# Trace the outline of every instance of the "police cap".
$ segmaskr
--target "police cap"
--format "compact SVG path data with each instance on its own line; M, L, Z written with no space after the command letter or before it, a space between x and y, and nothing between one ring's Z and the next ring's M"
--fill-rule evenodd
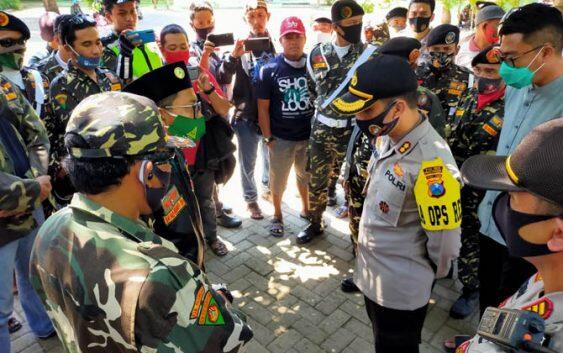
M435 45L444 45L455 44L459 43L459 37L460 31L458 27L450 24L441 24L430 31L428 35L427 44L428 47Z
M192 88L192 84L188 74L188 70L184 62L178 62L163 66L145 74L125 87L124 86L123 92L133 93L142 96L147 97L156 102L173 95L185 89Z
M398 56L408 60L413 50L421 49L421 42L415 38L407 37L396 37L389 40L378 49L379 53Z
M408 63L403 59L396 56L381 54L361 65L360 65L352 78L347 91L345 91L331 103L331 108L337 112L344 115L353 115L365 110L372 106L377 100L399 96L416 90L418 86L416 75ZM389 79L389 73L392 73L392 79Z
M563 174L563 138L563 118L558 118L537 126L523 139L510 156L481 155L470 157L463 165L461 169L462 177L464 182L476 188L504 191L526 191L559 205L563 205L563 184L560 179Z
M364 10L356 1L352 0L338 0L331 6L331 16L332 22L338 22L355 16L364 15Z
M87 97L74 109L68 122L65 135L65 146L73 158L99 158L132 156L130 157L149 155L163 152L176 147L183 147L182 140L169 138L166 133L156 104L148 98L124 92L104 92ZM70 134L81 137L86 143L86 148L82 145L78 147L73 145L74 139L67 138Z
M391 9L386 15L386 20L388 21L393 18L396 17L402 17L406 18L408 10L406 8L402 7L398 7Z
M7 30L16 31L22 34L22 39L27 41L30 37L30 31L27 25L21 20L17 17L3 11L0 11L0 30Z
M473 67L479 64L501 64L499 46L489 46L478 53L472 60L471 64Z

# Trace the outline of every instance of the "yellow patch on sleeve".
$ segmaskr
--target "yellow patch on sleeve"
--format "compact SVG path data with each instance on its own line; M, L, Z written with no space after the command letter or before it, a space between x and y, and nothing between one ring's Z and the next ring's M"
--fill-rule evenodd
M460 184L444 164L441 158L430 161L423 161L414 188L414 192L422 227L426 230L431 231L436 231L456 229L461 226L462 215L460 195Z
M490 126L486 124L485 123L482 127L488 134L494 137L495 136L498 134L497 131Z
M111 91L120 91L121 89L122 88L120 83L112 83L111 86Z

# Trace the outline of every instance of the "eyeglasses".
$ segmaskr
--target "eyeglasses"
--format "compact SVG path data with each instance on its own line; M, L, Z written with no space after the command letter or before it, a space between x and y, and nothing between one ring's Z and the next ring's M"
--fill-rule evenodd
M18 45L24 45L26 42L26 40L22 38L23 39L16 39L9 38L5 39L0 39L0 46L7 48L12 47Z
M498 52L499 54L499 59L503 62L507 62L511 67L515 67L515 61L523 56L527 54L535 51L544 47L545 45L546 44L542 44L527 51L521 54L512 57L508 57L499 50Z
M184 105L177 105L165 106L165 108L171 115L175 117L180 114L174 114L169 111L169 109L192 108L193 117L198 117L200 116L202 111L202 107L201 102L198 102L194 104Z

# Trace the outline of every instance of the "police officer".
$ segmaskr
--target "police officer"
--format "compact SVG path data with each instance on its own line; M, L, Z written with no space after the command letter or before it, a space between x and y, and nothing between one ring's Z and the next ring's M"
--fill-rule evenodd
M40 203L49 196L51 189L50 179L47 175L49 140L44 127L36 113L16 85L0 75L0 196L0 251L0 326L0 351L10 353L10 338L8 333L13 306L13 274L16 269L18 288L23 309L26 315L28 324L35 335L46 338L53 334L54 330L40 300L31 286L29 275L29 261L32 247L38 228L45 218Z
M364 189L367 177L367 166L372 154L373 146L371 136L361 133L360 128L355 126L347 150L342 179L345 183L347 193L350 221L349 225L352 243L356 248L360 221L365 198ZM414 70L416 62L420 54L421 43L414 38L402 37L397 37L390 40L378 49L378 53L392 55L406 59ZM418 109L427 116L430 123L442 136L444 125L444 115L439 101L435 94L420 85L417 90L418 97L417 101ZM354 292L358 290L351 277L344 279L341 283L341 287L344 292Z
M364 134L377 138L374 155L367 168L369 174L365 189L366 197L360 224L354 282L365 296L366 309L372 323L375 337L375 345L377 353L398 352L408 353L418 352L422 328L434 279L447 276L453 259L459 254L461 225L460 184L457 179L458 171L450 151L445 142L417 109L417 79L406 60L393 56L382 54L358 67L347 91L332 102L331 106L342 114L355 114L357 124ZM393 79L389 80L388 72L393 72Z
M36 70L24 67L23 62L26 49L26 43L30 38L30 31L26 24L18 18L0 10L0 73L18 86L24 95L32 105L37 114L42 118L47 117L50 113L48 109L48 94L49 82L46 77Z
M443 24L436 27L428 34L427 43L427 47L428 53L422 58L422 62L417 70L417 74L420 85L429 89L437 95L441 102L443 109L446 114L446 122L450 121L463 94L468 87L470 72L468 69L455 65L453 61L458 50L459 36L459 28L455 26L447 24Z
M147 98L122 92L107 92L87 97L73 112L66 129L65 144L70 154L65 165L77 191L69 207L51 216L49 223L40 230L32 256L31 271L35 287L56 327L58 335L67 351L136 352L175 350L185 352L238 352L252 338L252 331L233 310L223 291L215 291L200 268L180 255L173 244L152 232L139 218L162 207L161 201L169 186L173 149L179 147L177 140L167 137L156 104Z
M56 49L51 52L47 57L37 63L37 64L32 67L39 71L47 77L50 83L64 70L68 68L68 62L71 58L72 52L64 46L60 36L60 26L63 21L73 18L73 15L62 14L64 15L58 15L55 19L53 28L54 34L53 43L56 43Z
M64 46L71 54L71 59L66 70L60 73L52 82L50 88L50 99L52 106L52 116L45 119L45 124L50 136L52 148L52 163L50 170L54 185L54 194L58 203L64 205L70 201L73 191L64 175L59 162L67 154L64 145L64 131L72 111L82 100L89 96L100 92L121 90L121 81L115 74L108 70L99 68L103 48L102 47L95 21L84 15L75 15L60 24L60 35Z
M518 291L499 306L506 309L525 310L535 312L544 320L545 336L542 342L526 343L530 349L524 349L524 339L508 349L491 340L477 335L472 339L462 344L455 352L460 353L489 353L521 351L538 352L563 352L563 184L560 179L563 174L563 118L558 118L542 124L532 130L509 156L478 155L469 158L462 167L463 181L474 188L503 191L496 199L492 210L494 219L502 236L506 242L509 254L514 257L523 258L535 266L538 272L522 285Z
M345 154L347 143L350 137L352 129L351 118L334 111L324 102L342 85L346 84L343 80L366 47L361 42L362 20L364 13L362 7L352 0L338 0L332 6L331 13L334 31L336 35L332 43L318 43L312 50L307 59L308 70L314 84L310 91L316 92L317 96L315 103L317 109L312 128L309 144L309 168L311 175L309 185L310 223L307 228L297 235L297 243L306 243L323 232L322 215L327 205L327 190L331 173L342 164Z
M125 82L129 82L152 70L162 66L162 60L158 53L158 49L155 43L144 43L134 31L136 30L138 18L138 11L137 7L139 0L104 0L104 8L107 21L113 25L113 32L108 36L103 38L104 48L102 66L107 68L116 73Z
M505 85L499 74L500 66L500 60L497 47L488 47L475 56L471 63L476 80L476 87L469 90L461 100L456 110L452 123L452 131L447 140L458 165L462 165L468 157L480 154L495 154L503 122ZM462 246L458 263L458 276L463 286L462 294L452 307L449 314L454 318L461 319L471 314L478 303L479 293L479 281L478 277L479 259L479 232L480 224L477 213L479 204L484 196L484 192L467 186L462 189L463 220L462 225Z

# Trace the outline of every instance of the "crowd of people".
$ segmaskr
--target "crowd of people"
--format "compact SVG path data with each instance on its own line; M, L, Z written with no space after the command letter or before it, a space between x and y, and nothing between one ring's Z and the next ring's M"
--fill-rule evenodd
M283 196L293 167L302 206L300 216L309 222L294 238L301 247L323 235L325 209L337 205L336 186L341 184L346 202L337 209L337 217L349 218L350 239L356 261L353 277L342 279L341 291L363 293L377 353L418 353L432 288L437 279L453 276L455 262L463 290L448 313L455 319L467 318L478 308L484 323L477 336L454 336L443 343L448 352L563 351L563 122L563 18L558 8L536 2L506 12L494 3L481 3L473 21L475 28L466 36L452 23L433 26L435 0L411 0L407 8L392 8L382 24L364 21L364 9L353 0L336 0L329 15L312 20L310 29L295 15L282 20L277 37L269 22L271 13L265 0L249 0L241 13L249 36L235 39L232 33L215 33L215 8L207 1L197 0L190 4L187 24L168 24L159 32L138 29L138 0L104 0L102 12L113 32L101 38L97 22L87 15L46 13L38 21L46 48L23 63L30 29L19 17L0 11L0 263L0 352L10 352L10 334L23 326L12 315L16 290L32 332L40 338L58 336L67 352L239 352L254 335L244 316L232 304L233 298L225 285L210 284L205 274L205 248L222 257L230 252L218 235L217 227L239 228L243 222L220 199L220 189L240 167L242 193L250 219L264 219L260 202L271 201L275 210L266 236L285 237ZM483 332L492 319L490 306L534 312L543 322L542 329L503 341ZM259 155L263 172L257 185L255 171ZM186 27L196 35L190 39Z

